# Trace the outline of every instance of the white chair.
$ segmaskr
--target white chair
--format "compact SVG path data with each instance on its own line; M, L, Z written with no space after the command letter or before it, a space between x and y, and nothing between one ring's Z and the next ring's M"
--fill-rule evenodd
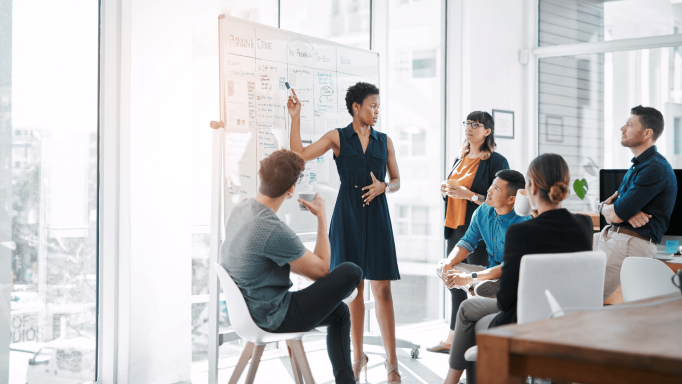
M556 299L551 293L549 290L545 290L544 292L551 310L552 312L552 317L560 317L564 316L565 313Z
M603 296L606 262L606 256L604 252L598 251L587 252L525 255L521 260L517 301L517 319L519 324L550 318L558 310L563 314L563 308L568 309L573 308L582 310L597 309L603 307ZM465 359L472 362L477 360L477 345L465 352Z
M525 255L521 260L518 291L517 312L518 325L548 318L552 315L552 310L546 298L544 291L548 289L565 310L577 309L581 310L598 309L603 307L603 297L606 263L606 256L604 252L597 251L587 252Z
M231 323L237 335L247 342L228 384L236 384L250 358L251 364L246 379L247 384L253 383L265 345L272 342L285 341L291 353L291 362L295 380L297 384L302 383L301 374L307 384L313 384L314 380L302 343L301 338L310 332L284 333L272 333L265 331L256 325L251 316L240 289L222 266L216 263L212 263L218 276L222 288L225 294L225 300Z
M623 300L626 302L644 299L678 292L679 288L675 287L671 281L672 277L675 273L661 261L650 258L638 257L628 257L623 262L621 267L620 276L623 296Z

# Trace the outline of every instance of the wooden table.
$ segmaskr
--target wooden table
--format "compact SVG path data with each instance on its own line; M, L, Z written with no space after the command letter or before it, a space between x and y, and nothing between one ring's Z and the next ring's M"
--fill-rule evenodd
M676 272L680 269L682 269L682 263L674 262L676 263L665 261L663 261L669 268L675 272Z
M682 383L682 294L674 294L605 308L601 310L576 312L562 317L520 325L509 325L495 328L477 335L478 352L477 371L477 382L484 384L524 383L527 376L588 384L663 383Z

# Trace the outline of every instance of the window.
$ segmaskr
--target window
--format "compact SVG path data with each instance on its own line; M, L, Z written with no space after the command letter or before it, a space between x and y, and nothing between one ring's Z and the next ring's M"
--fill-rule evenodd
M426 155L426 130L419 130L419 132L412 135L412 156L422 156Z
M538 153L557 153L562 155L569 165L572 180L585 178L589 186L586 197L581 200L573 192L563 206L575 211L595 211L599 198L599 170L603 168L628 168L631 164L632 152L620 145L620 129L629 117L631 108L640 105L653 107L663 113L667 128L656 143L659 153L665 156L674 168L679 166L674 155L680 146L678 133L682 114L682 57L679 45L662 48L622 50L624 42L617 45L603 45L603 52L583 54L575 46L553 51L551 55L544 55L541 47L534 51L541 56L538 62ZM638 37L677 34L682 18L678 12L682 3L662 1L655 6L648 2L628 1L609 2L541 0L538 27L539 47L544 46L605 41Z
M411 51L402 51L397 53L398 57L396 61L396 77L402 80L407 80L411 75Z
M429 235L429 207L412 207L412 235Z
M0 307L9 309L7 329L0 323L0 340L3 350L9 346L9 365L0 366L0 377L9 378L9 384L27 383L27 372L31 371L36 382L82 383L95 380L97 332L97 277L98 163L97 152L98 112L99 2L35 2L11 2L10 12L0 13L0 163L13 165L0 175L0 201L12 215L0 215L0 251L1 269L0 286L11 287L10 302L0 301ZM49 376L45 376L46 365L28 365L35 354L34 364L53 364ZM36 63L44 63L47 56L49 64L36 67Z
M682 5L676 1L669 1L665 0L654 2L634 0L613 1L569 0L539 0L539 46L606 41L622 39L667 35L677 33L675 27L679 20L678 16L682 10Z
M403 6L396 0L375 7L372 48L387 60L381 67L382 107L380 129L391 137L399 157L402 186L400 192L390 196L389 201L402 280L394 286L396 321L398 325L441 319L443 285L431 271L434 263L443 256L443 239L436 229L442 225L442 200L438 191L443 172L441 164L442 106L441 88L442 82L441 52L442 30L439 17L434 23L434 15L440 15L442 2L438 0L424 0ZM204 129L206 121L217 120L218 103L214 92L218 63L216 14L222 13L273 26L279 25L284 29L365 49L370 49L370 0L339 0L325 1L303 0L265 0L235 3L229 7L223 0L210 0L195 6L196 15L193 28L194 122L198 132L196 142L192 143L193 168L199 170L192 181L197 187L197 214L192 223L192 334L193 362L207 359L208 239L211 159L205 148L210 148L211 132ZM240 352L240 343L234 342L220 346L220 357L236 355ZM221 303L220 311L221 333L229 329L228 315ZM276 19L279 4L280 19Z
M400 235L426 236L430 235L431 221L429 215L429 207L425 206L413 206L401 205L396 207L398 215L394 220L398 225L398 231Z
M280 4L281 10L280 26L284 29L365 49L369 49L370 10L370 0L342 0L326 1L304 0L281 0Z
M436 76L436 50L435 49L431 50L421 51L416 51L413 53L412 64L412 73L414 78L431 78Z
M382 62L382 95L381 128L392 139L398 155L397 159L400 168L401 188L397 193L388 195L388 199L394 231L401 281L393 285L394 306L397 326L442 318L442 284L435 275L431 273L432 267L444 254L442 234L437 229L443 225L442 218L443 202L439 192L439 186L442 179L442 127L443 103L441 87L444 80L442 64L439 60L442 56L442 24L440 20L442 1L426 0L403 5L396 1L389 1L385 10L377 11L376 20L388 20L374 24L373 49L379 51Z
M539 60L539 96L538 100L539 116L539 153L559 153L568 163L572 179L586 178L590 187L586 198L582 200L572 193L564 206L574 210L594 210L599 196L598 170L603 168L604 147L604 64L603 53L573 57L556 57Z
M426 130L415 127L409 127L405 128L401 128L397 140L394 139L394 144L398 149L398 155L403 159L412 156L423 156L427 155L426 150Z
M192 195L193 213L191 225L192 249L191 260L192 288L191 320L192 362L205 361L208 357L208 301L209 255L211 184L211 150L211 132L205 128L207 121L219 120L219 101L216 97L215 86L219 74L218 39L218 24L216 18L220 13L275 27L278 27L278 0L227 1L217 0L194 2L192 52L193 94L191 107L193 111L192 123L197 133L193 142L189 143L190 156L194 170L191 183L196 186ZM220 357L239 355L241 351L239 341L224 343L220 348ZM222 300L220 304L219 321L220 332L228 332L231 328L225 304Z
M682 155L682 117L675 117L673 124L673 128L675 129L675 154L678 155Z

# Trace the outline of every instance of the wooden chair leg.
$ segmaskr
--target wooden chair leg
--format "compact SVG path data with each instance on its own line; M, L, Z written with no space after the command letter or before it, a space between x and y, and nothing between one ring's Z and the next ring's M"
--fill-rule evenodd
M261 345L256 345L254 348L250 366L247 375L245 383L248 384L253 384L256 374L265 346L265 344Z
M301 340L289 340L290 344L295 357L296 362L298 366L302 372L306 384L314 384L315 382L313 378L311 370L309 365L307 359L304 349L303 350L303 345Z
M228 384L235 384L237 383L253 352L254 344L249 341L244 348L244 349L229 381Z
M299 369L298 364L295 357L289 340L287 340L286 343L288 350L289 353L292 370L295 381L296 384L303 384L303 381L300 368Z

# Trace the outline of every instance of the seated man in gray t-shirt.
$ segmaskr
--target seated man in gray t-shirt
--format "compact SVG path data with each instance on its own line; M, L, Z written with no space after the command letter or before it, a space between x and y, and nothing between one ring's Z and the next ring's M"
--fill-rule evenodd
M232 210L225 229L226 237L221 249L221 263L240 289L255 323L264 330L277 333L309 331L319 326L327 326L327 345L336 383L355 383L350 354L350 317L348 307L342 300L352 293L361 281L362 270L353 263L343 263L330 272L330 246L326 225L325 202L318 194L312 202L300 200L318 220L317 240L314 252L307 250L294 232L275 215L285 199L291 198L304 169L305 163L302 157L293 151L279 150L262 160L259 172L261 182L257 196L243 201ZM291 292L290 270L317 281L301 291Z

